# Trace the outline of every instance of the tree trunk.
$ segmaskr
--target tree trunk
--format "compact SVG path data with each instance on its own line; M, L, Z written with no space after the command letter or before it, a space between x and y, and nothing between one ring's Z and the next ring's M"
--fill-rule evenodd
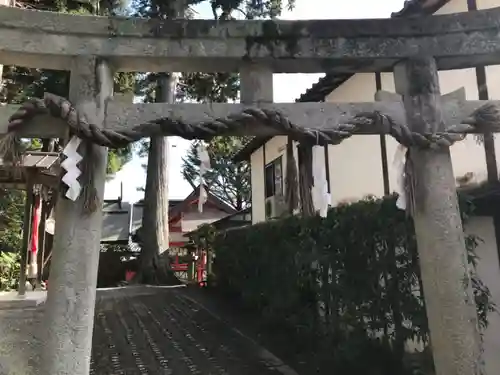
M171 270L167 254L162 255L169 247L168 217L168 141L167 137L151 137L148 154L147 175L146 180L142 226L140 233L141 245L141 252L139 260L139 269L136 280L140 283L151 284L166 284L179 283ZM171 74L163 74L158 80L156 95L156 102L174 103L176 83L175 77Z
M243 210L243 202L244 198L242 194L240 189L243 188L243 184L244 184L242 175L242 171L240 166L238 166L236 170L237 182L237 186L239 187L236 193L235 208L238 212L239 211Z
M171 269L168 253L169 242L168 211L169 207L168 196L168 138L160 136L151 138L148 154L148 162L144 202L143 221L140 235L142 248L139 260L139 268L136 279L139 283L154 284L180 284L179 280L175 276ZM176 94L177 74L173 73L159 74L156 91L156 102L174 103ZM165 9L160 9L159 17L176 18L182 18L186 7L186 0L178 0L167 5Z

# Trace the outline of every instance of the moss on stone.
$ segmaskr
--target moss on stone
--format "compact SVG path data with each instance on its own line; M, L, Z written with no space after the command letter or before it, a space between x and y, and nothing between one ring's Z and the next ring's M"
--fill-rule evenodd
M291 58L295 57L298 51L298 43L301 33L301 28L299 23L291 23L289 30L283 30L279 27L284 27L284 24L279 24L273 20L267 20L262 23L262 34L255 36L246 36L246 52L245 59L250 59L252 52L256 47L258 51L262 47L266 48L273 57L275 56L275 48L281 45L284 45L286 50Z

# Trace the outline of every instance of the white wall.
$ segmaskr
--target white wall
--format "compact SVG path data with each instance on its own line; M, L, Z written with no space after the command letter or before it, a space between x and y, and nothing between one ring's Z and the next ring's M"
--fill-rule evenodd
M474 136L468 135L465 140L457 143L451 147L451 151L454 173L456 177L460 177L469 172L474 172L474 181L479 182L483 181L487 178L485 153L483 145L477 142ZM462 69L464 70L444 71L439 71L439 80L441 91L444 94L451 92L463 87L466 92L466 98L469 100L478 100L478 93L475 69ZM393 168L393 160L398 144L392 137L387 136L387 151L389 166L389 178L391 190L396 186L398 175L398 171ZM382 76L382 90L395 92L394 83L394 79L392 73L384 73ZM490 73L487 77L489 84L488 86L492 86L493 78ZM496 138L496 148L500 150L500 144ZM500 73L496 76L500 79ZM496 95L500 94L498 89ZM495 96L491 95L492 99Z
M452 160L455 177L460 177L469 172L474 172L473 182L483 182L487 177L485 153L483 145L478 143L474 136L468 136L464 141L456 143L451 149ZM466 98L469 100L478 100L478 90L475 69L471 69L465 69L439 72L439 80L441 92L444 94L451 92L463 87L466 92ZM500 65L486 67L486 75L489 95L490 99L500 99L500 85L497 84L500 78ZM387 136L387 150L388 154L390 187L393 191L397 180L397 171L392 166L393 159L397 146L397 142L389 136ZM436 14L446 14L467 11L467 0L454 0L449 3L439 10ZM382 90L395 92L393 73L382 73ZM478 9L486 9L500 6L500 0L476 0ZM499 155L500 145L500 140L496 135L495 140L495 148ZM500 157L497 157L497 169L499 161Z
M339 145L329 145L329 162L332 205L336 205L341 202L347 200L358 199L368 194L383 195L384 190L382 172L382 165L380 141L380 136L364 135L358 135L344 141ZM326 102L366 102L373 101L376 90L375 73L365 73L355 75L334 91L327 97Z
M266 220L265 209L265 196L264 173L264 166L281 156L282 158L282 168L283 182L286 178L286 170L287 156L286 154L287 136L277 136L274 137L252 154L250 159L251 165L252 204L252 222L253 224L264 221ZM295 146L294 151L295 160L297 160L297 151Z
M380 141L378 134L373 136L355 136L335 146L329 146L330 161L329 166L332 204L336 206L339 202L356 200L367 195L381 196L384 192ZM263 166L285 152L286 137L275 137L265 145L265 162L262 155L262 148L251 156L252 174L252 210L254 223L265 220L264 189L264 175ZM484 148L473 136L469 136L463 141L455 144L451 149L455 177L460 177L470 172L474 173L473 181L480 182L486 180L486 165ZM373 101L376 89L374 72L355 75L329 95L325 100L333 102ZM444 71L439 72L441 91L444 95L464 86L467 99L473 100L478 98L478 93L475 69L462 69L464 70ZM398 144L392 137L386 136L389 176L389 190L394 191L397 183L399 171L394 168L394 158ZM490 99L500 99L500 85L496 84L500 79L500 66L491 66L486 69ZM467 0L453 0L436 13L444 14L467 11ZM393 73L382 73L382 90L395 92ZM500 0L477 0L478 7L482 9L500 6ZM495 140L496 149L500 151L500 142L497 136ZM286 165L286 155L284 155L282 166Z
M483 9L487 9L494 8L499 6L499 1L497 0L476 0L476 3L479 10ZM462 0L464 1L466 0Z
M437 15L445 14L449 14L461 12L464 12L468 10L467 1L468 0L452 0L435 13Z
M355 136L338 145L329 147L330 163L329 162L332 205L342 202L355 200L368 195L380 196L384 193L380 140L380 136ZM283 166L287 165L285 151L286 137L275 137L265 145L266 160L261 159L262 149L252 155L252 211L254 223L265 220L264 189L264 165L283 154ZM470 172L474 173L473 181L480 182L486 180L486 164L484 147L473 136L469 136L463 141L455 144L451 149L455 177L460 177ZM373 101L376 90L375 73L357 74L327 96L326 101L334 102ZM478 99L478 93L475 69L464 69L451 71L440 71L439 76L441 92L445 94L464 87L467 99L472 100ZM398 145L392 137L386 136L389 177L389 190L394 191L397 183L399 171L394 166L394 158ZM500 79L500 66L491 66L486 68L490 99L500 99L500 85L493 84ZM445 14L467 11L467 0L453 0L436 13ZM382 73L382 90L395 92L393 73ZM482 9L500 6L500 0L477 0L478 7ZM496 149L500 150L500 142L497 136L495 140Z
M379 196L383 194L383 183L380 141L378 136L355 136L338 146L330 146L330 175L332 190L332 205L337 204L342 201L349 201L370 194ZM484 147L473 136L469 136L463 141L455 144L451 149L455 177L460 177L469 172L474 172L474 181L479 182L486 180L486 164ZM373 101L376 90L374 73L355 75L327 97L328 102ZM478 100L478 92L475 69L463 69L451 71L439 71L439 77L441 92L445 94L464 87L467 99ZM394 191L397 183L399 171L394 168L394 158L398 144L392 137L386 136L387 151L389 172L389 190ZM500 99L500 85L496 84L500 78L500 66L488 66L486 70L490 99ZM467 0L453 0L435 14L446 14L467 11ZM395 92L393 73L381 73L382 90ZM500 0L477 0L478 8L482 9L500 6ZM496 149L500 151L500 140L496 136L495 143ZM363 153L358 152L363 149Z
M189 239L186 238L182 232L176 232L170 231L169 234L169 244L181 242L185 242Z
M369 194L379 196L383 195L383 182L380 140L379 136L355 136L339 145L329 147L330 161L330 177L332 201L333 206L343 201L358 200ZM478 235L484 242L480 244L477 250L480 260L478 268L479 274L491 291L493 300L500 306L500 268L492 219L488 217L473 217L465 228L468 232ZM284 154L286 138L275 138L266 145L266 161L263 160L262 148L252 155L252 210L254 223L265 220L264 195L264 175L263 166L280 154ZM457 178L469 172L474 172L474 181L479 182L486 180L486 164L484 147L475 140L473 136L469 136L463 141L455 144L451 149L454 173ZM367 73L355 75L329 95L326 100L330 102L373 101L376 90L375 74ZM451 71L439 71L440 91L445 94L464 87L467 99L472 100L478 99L478 92L475 69L464 69ZM500 314L489 314L490 325L484 336L484 354L487 375L500 375ZM488 66L486 70L489 98L500 100L500 66ZM399 173L393 166L393 159L398 145L390 136L386 137L388 159L390 190L394 191ZM467 0L453 0L436 13L445 14L467 11ZM393 73L382 73L381 78L383 90L395 92ZM486 9L500 6L500 0L476 0L479 9ZM500 142L497 136L495 142L497 153L497 165L500 158Z
M203 206L203 212L199 213L197 205L193 205L188 208L182 215L181 224L182 232L185 233L190 232L196 229L201 225L205 224L209 224L213 222L221 219L227 216L229 214L218 209L211 207L207 204Z

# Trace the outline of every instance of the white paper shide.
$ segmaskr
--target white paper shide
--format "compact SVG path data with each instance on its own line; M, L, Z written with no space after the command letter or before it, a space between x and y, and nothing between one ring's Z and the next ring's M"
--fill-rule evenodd
M406 200L405 177L405 172L406 154L407 148L400 144L396 150L395 155L393 161L393 166L397 173L398 181L397 179L396 193L398 194L398 198L396 202L397 207L402 210L406 210L407 204Z
M74 135L69 142L63 150L63 154L67 157L61 164L61 166L66 172L62 178L63 183L68 187L67 191L65 195L69 200L76 201L81 193L82 188L78 180L78 178L82 173L78 167L78 163L82 160L82 156L77 151L80 144L82 140Z
M314 183L312 190L312 197L315 210L319 213L321 217L326 217L331 201L331 196L328 192L328 184L325 166L325 151L323 146L314 146L312 150L312 168Z

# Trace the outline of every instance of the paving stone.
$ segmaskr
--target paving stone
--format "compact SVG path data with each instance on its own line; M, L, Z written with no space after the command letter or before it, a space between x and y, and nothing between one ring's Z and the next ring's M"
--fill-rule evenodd
M191 299L182 288L176 289L141 287L126 287L128 288L97 291L97 297L90 375L146 375L150 374L169 375L276 375L283 374L266 362L261 349L240 336L226 324L216 318L208 311ZM0 311L0 375L36 375L40 352L43 348L38 329L43 320L43 306L29 309Z
M94 332L92 367L92 374L99 375L119 374L212 375L275 375L282 374L263 360L258 348L235 333L230 327L218 320L206 310L185 297L181 289L126 288L98 294Z

